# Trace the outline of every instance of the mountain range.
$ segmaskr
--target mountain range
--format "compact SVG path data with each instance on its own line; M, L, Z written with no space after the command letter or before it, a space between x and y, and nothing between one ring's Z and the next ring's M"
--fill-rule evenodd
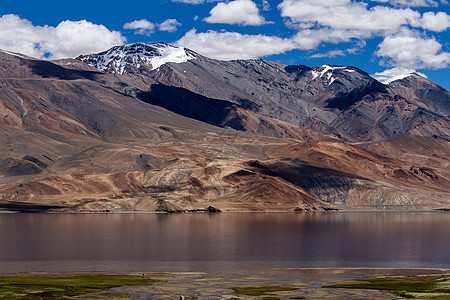
M450 207L450 92L415 73L382 82L356 67L328 65L318 67L290 66L263 60L245 60L223 61L207 58L191 50L158 42L132 44L114 47L104 52L55 61L41 60L0 50L0 209L11 211L56 211L99 212L143 211L150 212L220 211L301 211L365 209L443 209Z

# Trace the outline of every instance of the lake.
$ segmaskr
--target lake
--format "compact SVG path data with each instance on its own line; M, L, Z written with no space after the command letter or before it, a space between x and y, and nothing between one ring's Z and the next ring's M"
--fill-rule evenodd
M450 212L329 212L325 213L245 213L197 214L0 214L0 273L11 273L39 271L60 272L91 271L109 272L146 271L221 271L237 269L282 268L388 267L393 268L450 268Z

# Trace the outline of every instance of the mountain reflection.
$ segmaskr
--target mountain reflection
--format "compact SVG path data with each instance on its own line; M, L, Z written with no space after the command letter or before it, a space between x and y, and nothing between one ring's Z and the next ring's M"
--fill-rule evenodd
M273 213L182 214L178 215L147 214L56 214L0 215L0 268L7 272L11 268L17 271L28 268L38 271L49 267L56 272L60 269L89 270L89 264L105 271L174 270L214 270L240 268L291 267L432 267L449 268L448 251L450 247L450 237L447 232L450 227L450 215L446 213L427 212L352 212L348 213L315 213L307 214Z

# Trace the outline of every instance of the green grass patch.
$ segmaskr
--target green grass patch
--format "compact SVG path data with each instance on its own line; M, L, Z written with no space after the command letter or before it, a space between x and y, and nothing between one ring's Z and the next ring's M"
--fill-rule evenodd
M111 298L120 299L131 299L129 295L120 293L104 292L106 293L101 293L97 295L87 296L83 296L83 299L89 300L102 299L113 299Z
M149 285L158 281L142 276L120 275L77 275L79 276L57 277L29 276L0 276L0 299L59 299L65 296L75 296L94 293L116 287L126 286Z
M407 276L405 277L391 277L363 280L359 283L338 284L336 285L324 286L324 288L362 289L370 289L393 293L399 296L407 298L417 298L412 294L427 294L440 293L444 295L436 296L436 299L450 299L450 290L449 286L450 280L450 276Z
M267 286L265 287L232 287L233 290L237 293L242 295L257 296L261 296L271 292L290 291L297 290L297 288L282 287L276 286Z

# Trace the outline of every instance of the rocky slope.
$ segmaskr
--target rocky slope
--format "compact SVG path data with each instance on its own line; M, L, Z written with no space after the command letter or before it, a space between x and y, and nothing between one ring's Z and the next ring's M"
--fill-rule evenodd
M220 126L230 126L236 129L252 131L257 125L268 131L264 117L285 122L305 130L311 130L330 137L351 141L376 141L385 139L398 134L409 134L450 138L449 109L450 95L448 91L415 74L385 85L376 80L362 70L352 67L325 65L321 67L289 66L262 60L250 60L220 61L207 58L187 49L179 48L185 55L185 61L165 59L166 63L153 70L138 68L141 64L137 63L125 73L132 77L137 75L143 84L135 89L129 86L122 91L127 90L143 101L164 107L179 114ZM135 51L127 57L127 46L112 48L120 61L119 65L129 65L135 58L134 52L148 52L147 47L153 47L159 51L162 44L156 43L133 44ZM77 58L96 67L111 56L104 53L91 56L82 56ZM243 109L248 114L257 115L251 127L244 123L236 109ZM99 68L111 73L121 73L120 68L111 69ZM284 136L282 130L272 130L274 136ZM205 120L204 115L215 115L214 120ZM211 104L222 109L217 111L204 104ZM169 103L164 100L168 97L174 99ZM149 60L160 57L149 55Z
M139 52L138 45L126 48L136 58L145 55L166 57L165 63L156 68L151 57L145 66L135 68L135 59L122 64L122 58L108 54L112 58L103 73L79 60L42 61L0 51L0 210L23 211L128 211L169 212L217 210L229 211L305 211L348 209L429 209L450 207L449 143L446 139L445 126L429 131L429 124L422 115L420 125L422 136L397 135L387 140L350 144L351 140L372 140L358 127L333 126L344 112L355 121L352 111L366 111L365 122L372 122L368 107L380 105L386 117L385 126L400 116L384 107L383 100L397 97L395 109L408 102L435 116L435 122L445 122L446 101L434 100L448 91L437 89L436 93L414 91L411 80L382 85L357 68L329 66L314 68L284 66L276 63L252 60L228 62L214 61L183 49L189 60L170 62L172 55L164 56L166 44L159 44L155 51ZM416 77L423 83L422 90L437 88L428 82ZM344 91L355 96L337 101ZM389 135L381 128L376 139ZM123 72L114 72L113 66L121 66ZM95 61L96 55L90 55L88 62ZM410 113L418 114L418 108Z

